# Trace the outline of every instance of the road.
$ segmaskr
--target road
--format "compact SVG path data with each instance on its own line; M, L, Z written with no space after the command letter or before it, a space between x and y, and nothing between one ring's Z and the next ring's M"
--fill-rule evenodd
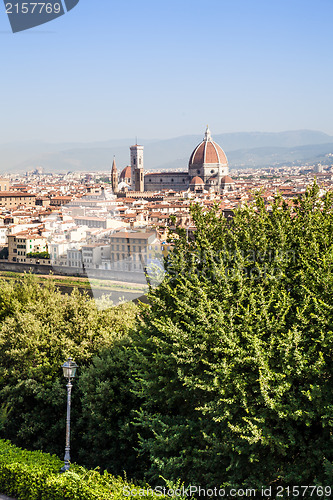
M2 494L0 494L0 500L16 500L14 499Z

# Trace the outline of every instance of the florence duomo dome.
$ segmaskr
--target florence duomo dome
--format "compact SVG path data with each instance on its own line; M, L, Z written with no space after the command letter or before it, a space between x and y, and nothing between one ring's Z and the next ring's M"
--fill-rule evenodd
M227 158L222 148L212 140L210 131L208 125L207 127L204 139L194 150L189 161L189 182L195 177L200 177L203 181L206 190L213 189L220 192L223 187L223 178L228 175L229 171Z
M212 140L211 133L208 126L207 126L203 140L195 148L190 157L187 171L170 171L144 173L143 168L143 146L131 146L131 167L127 167L122 171L120 180L125 181L130 185L132 190L138 190L138 183L132 181L132 177L139 167L135 162L135 158L140 152L142 165L140 175L143 177L140 191L160 191L164 190L185 191L189 189L194 190L222 192L228 191L234 189L234 183L229 176L228 160L224 151L217 143Z

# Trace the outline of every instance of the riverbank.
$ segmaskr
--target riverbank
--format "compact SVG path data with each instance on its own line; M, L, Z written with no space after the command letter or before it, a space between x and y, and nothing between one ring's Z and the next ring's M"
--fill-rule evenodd
M126 301L135 301L140 300L145 301L144 297L148 290L148 286L143 284L124 281L93 279L90 280L85 277L66 276L53 274L34 274L39 284L44 285L51 279L56 287L64 294L68 294L72 293L73 289L77 289L81 293L86 294L92 298L99 299L103 296L107 296L115 304ZM18 280L22 277L22 273L0 270L0 278L7 281Z

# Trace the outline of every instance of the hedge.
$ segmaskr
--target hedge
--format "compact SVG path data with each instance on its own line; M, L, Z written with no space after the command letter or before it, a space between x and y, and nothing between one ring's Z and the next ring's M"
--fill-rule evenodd
M15 446L8 441L0 440L0 491L8 495L14 496L20 500L111 500L129 498L128 491L135 489L137 492L135 496L140 497L140 487L133 485L119 477L117 478L105 472L101 474L96 470L88 470L75 464L71 465L71 470L63 474L59 472L64 463L58 457L38 451L26 451ZM152 500L155 495L149 494L144 498Z

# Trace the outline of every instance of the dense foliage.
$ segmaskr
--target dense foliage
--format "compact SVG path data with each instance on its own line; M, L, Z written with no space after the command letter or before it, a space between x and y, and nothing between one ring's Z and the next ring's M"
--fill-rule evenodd
M277 196L269 212L259 195L255 206L238 209L232 222L222 218L217 209L204 213L197 205L192 212L197 231L189 242L185 230L179 230L175 242L175 250L167 265L167 277L159 288L150 292L151 309L145 311L140 333L137 337L138 352L137 367L137 394L144 401L137 421L141 427L141 451L149 455L151 461L150 478L157 481L160 474L172 479L180 476L186 482L214 485L224 484L258 487L267 484L314 484L327 481L326 473L333 458L332 436L333 416L332 372L333 364L333 214L331 193L320 199L318 188L315 184L295 206L288 205Z
M98 356L94 357L91 364L82 373L78 386L81 408L81 412L78 418L78 431L80 435L80 447L77 451L77 459L89 467L94 467L98 465L117 475L126 472L127 477L142 479L149 468L149 462L135 450L139 447L137 432L137 428L133 423L137 411L140 407L141 401L133 392L131 379L133 371L131 366L133 343L128 337L114 344L111 349L104 349Z
M63 456L66 390L60 367L70 353L80 367L73 391L72 457L91 468L100 466L115 475L126 473L132 478L161 485L161 476L169 480L214 487L223 486L259 488L263 485L331 484L333 477L333 456L332 437L333 415L332 373L333 363L333 199L331 193L320 198L318 186L314 184L294 206L277 197L268 212L260 195L254 206L237 209L233 221L224 219L217 208L204 213L197 205L191 209L197 230L191 239L182 228L173 235L174 249L166 261L166 275L162 284L149 292L150 306L127 304L101 312L88 297L75 292L69 296L62 296L51 283L40 286L31 275L14 284L0 281L0 435L30 449L42 449Z
M1 280L0 297L0 432L3 437L10 439L17 444L32 449L41 449L62 455L64 451L66 396L66 383L62 375L61 366L70 354L79 365L77 385L81 374L94 356L103 348L110 348L116 343L125 338L129 329L133 326L135 315L135 305L128 304L102 311L97 308L94 301L74 290L71 295L62 295L51 282L39 285L34 276L26 275L16 283ZM73 423L75 426L81 413L78 391L74 387L73 394ZM74 455L77 448L81 448L81 439L77 445L78 432L73 432L72 444Z

